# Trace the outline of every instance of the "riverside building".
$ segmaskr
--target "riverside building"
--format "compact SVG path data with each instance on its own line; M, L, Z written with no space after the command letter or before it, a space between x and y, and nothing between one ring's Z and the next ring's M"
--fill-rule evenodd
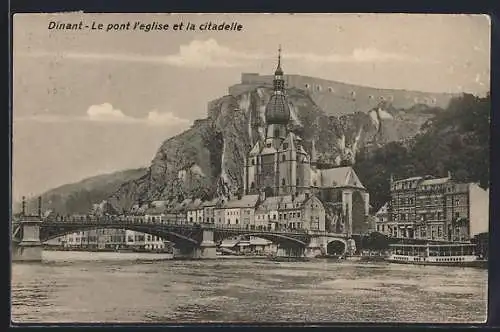
M392 237L450 241L468 241L476 235L489 231L489 191L483 189L476 183L462 183L452 179L450 172L447 177L437 178L426 176L413 177L395 181L391 177L391 201L384 205L376 214L378 220L376 227L378 231Z

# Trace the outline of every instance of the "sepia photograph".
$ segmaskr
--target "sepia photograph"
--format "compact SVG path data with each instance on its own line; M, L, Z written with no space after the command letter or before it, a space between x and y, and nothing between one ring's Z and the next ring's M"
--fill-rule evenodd
M490 191L490 17L477 14L167 14L17 13L12 17L11 202L10 238L11 258L11 324L103 323L172 324L195 323L485 323L488 316L488 274Z

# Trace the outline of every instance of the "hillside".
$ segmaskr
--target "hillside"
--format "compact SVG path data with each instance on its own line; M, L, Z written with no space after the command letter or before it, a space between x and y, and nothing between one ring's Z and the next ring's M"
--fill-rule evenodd
M452 101L445 112L441 112L422 126L423 131L404 144L400 142L393 142L373 151L366 151L359 154L355 169L361 180L371 193L371 203L376 210L389 199L389 179L392 173L395 179L419 175L446 176L449 170L453 178L459 181L478 182L484 188L489 187L490 139L490 121L491 103L490 96L479 98L472 95L465 95Z
M86 213L92 208L92 204L97 203L107 198L111 195L124 183L140 177L146 173L145 167L140 169L126 170L108 174L104 174L88 178L76 183L67 184L45 192L42 196L42 204L44 210L49 209L62 213ZM37 197L27 201L27 210L33 213L37 210ZM16 202L13 212L19 212L21 209L20 202Z

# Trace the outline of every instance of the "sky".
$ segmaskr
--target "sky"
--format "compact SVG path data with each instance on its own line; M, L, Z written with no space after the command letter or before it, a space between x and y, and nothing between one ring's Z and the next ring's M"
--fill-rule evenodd
M13 199L18 200L22 195L33 196L55 187L91 176L125 169L148 166L163 141L189 128L194 119L206 117L207 102L227 94L227 87L240 82L241 72L274 73L278 44L282 47L282 66L286 74L297 74L368 86L436 92L467 92L482 96L490 89L490 20L485 15L327 14L100 14L67 13L63 14L15 14L13 21L13 117L12 183ZM198 25L208 22L242 24L242 31L172 31L173 25L182 22ZM128 22L170 24L167 31L116 30L104 31L108 25ZM48 29L50 21L61 23L103 24L104 30L83 29L75 31Z

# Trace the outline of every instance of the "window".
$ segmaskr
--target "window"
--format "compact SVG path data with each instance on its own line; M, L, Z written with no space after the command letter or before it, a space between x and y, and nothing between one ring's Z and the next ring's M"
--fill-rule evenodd
M306 90L307 88L308 90L310 86L307 82L305 85Z
M282 156L282 162L285 162L286 161L286 157L284 153Z
M316 88L317 91L321 91L322 89L323 88L319 85L317 85Z
M286 142L284 143L283 144L283 148L284 150L288 149L288 143Z
M255 165L255 161L253 158L251 161L252 166L253 165Z
M253 189L255 188L255 183L253 182L251 182L251 184L250 188Z
M335 90L331 87L328 87L328 91L331 93L335 92L333 91Z
M282 180L282 185L285 185L286 182L284 178Z
M271 143L267 143L266 146L267 148L271 148Z

